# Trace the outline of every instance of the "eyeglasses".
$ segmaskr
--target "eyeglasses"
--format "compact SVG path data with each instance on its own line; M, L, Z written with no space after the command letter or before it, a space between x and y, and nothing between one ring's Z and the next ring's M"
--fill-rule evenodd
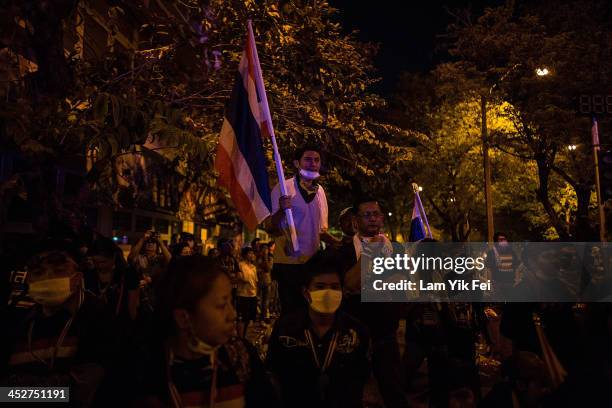
M379 212L365 212L363 213L359 213L358 216L365 219L368 218L374 217L375 218L379 218L383 216L383 213Z

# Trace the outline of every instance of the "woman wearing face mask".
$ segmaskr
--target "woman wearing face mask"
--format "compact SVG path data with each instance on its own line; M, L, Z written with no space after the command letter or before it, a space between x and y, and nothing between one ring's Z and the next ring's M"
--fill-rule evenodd
M44 249L29 262L27 269L27 296L37 304L25 315L16 316L9 322L5 339L8 344L1 349L6 353L3 366L7 370L1 377L1 383L12 386L70 386L70 400L78 406L91 404L115 349L113 334L115 329L110 316L96 298L84 293L82 276L73 257L64 251Z
M308 304L307 309L282 316L275 326L270 339L268 358L268 366L275 376L280 386L284 407L362 407L363 388L369 373L367 354L369 346L369 337L364 326L348 315L338 310L342 299L342 289L340 273L329 261L317 255L307 266L309 274L303 289L303 295Z
M143 371L138 377L140 386L136 406L209 407L219 406L244 407L274 406L274 393L265 376L263 366L252 346L244 340L235 337L235 325L236 313L232 304L231 283L229 278L211 259L198 255L176 259L172 262L160 285L157 326L161 335L152 346L142 365Z

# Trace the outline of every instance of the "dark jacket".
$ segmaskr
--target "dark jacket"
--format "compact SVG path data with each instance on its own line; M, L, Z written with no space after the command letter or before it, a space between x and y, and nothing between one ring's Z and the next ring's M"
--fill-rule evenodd
M283 316L276 324L270 339L267 365L279 382L284 407L361 407L363 390L369 371L368 353L369 345L369 336L365 327L351 316L342 312L337 312L335 323L321 340L310 328L311 322L306 311L301 311ZM327 370L323 374L314 359L313 348L316 352L321 366L325 360L331 341L337 331L336 347ZM307 329L315 345L311 345L306 334Z
M204 356L196 360L183 361L175 357L173 363L169 365L166 348L160 343L152 344L139 358L135 375L137 386L133 398L135 405L144 407L155 406L173 406L170 390L168 374L172 383L176 389L183 405L208 405L212 386L213 369L209 356ZM235 338L220 348L217 354L216 403L243 398L247 407L278 407L277 398L261 361L252 345L245 340L239 338Z
M85 294L83 302L71 322L65 336L60 342L60 335L72 317L67 310L61 310L50 316L45 316L40 306L36 305L28 311L15 310L10 319L4 342L2 364L4 368L0 374L0 384L11 386L70 386L70 402L76 406L91 404L96 392L100 386L112 363L118 346L115 334L116 329L112 316L101 302L90 294Z

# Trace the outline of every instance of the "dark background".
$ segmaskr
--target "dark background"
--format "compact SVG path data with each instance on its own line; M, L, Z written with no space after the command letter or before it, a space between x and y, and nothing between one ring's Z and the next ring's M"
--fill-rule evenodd
M439 37L445 33L447 25L454 22L454 17L446 10L470 9L475 16L480 15L485 8L504 4L503 0L448 1L432 0L414 2L410 1L387 0L365 1L343 0L329 0L330 4L339 10L337 17L342 24L346 33L358 30L357 39L380 44L379 52L374 62L382 79L376 90L384 94L391 93L401 71L424 72L441 62L449 59L444 49L444 39Z

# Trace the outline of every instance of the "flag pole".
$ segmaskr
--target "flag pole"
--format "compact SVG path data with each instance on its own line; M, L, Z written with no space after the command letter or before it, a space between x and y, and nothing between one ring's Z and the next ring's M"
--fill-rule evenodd
M285 183L284 171L276 140L266 93L261 69L258 57L251 19L247 21L249 39L253 45L253 55L256 87L260 98L260 103L263 122L262 125L262 132L264 125L269 135L273 148L273 152L279 183L281 193L282 197L287 195L287 189ZM291 208L285 209L285 213L290 232L293 249L296 253L300 250L293 216Z
M597 200L599 212L599 222L600 220L599 230L600 242L606 242L605 225L605 218L604 205L602 202L602 197L600 180L599 171L599 155L600 147L598 131L598 123L594 114L592 120L592 139L594 159Z
M419 192L419 187L416 183L412 183L413 190L415 194L417 205L427 228L427 235L429 238L433 238L433 237L430 226L427 219L425 211L420 198Z

